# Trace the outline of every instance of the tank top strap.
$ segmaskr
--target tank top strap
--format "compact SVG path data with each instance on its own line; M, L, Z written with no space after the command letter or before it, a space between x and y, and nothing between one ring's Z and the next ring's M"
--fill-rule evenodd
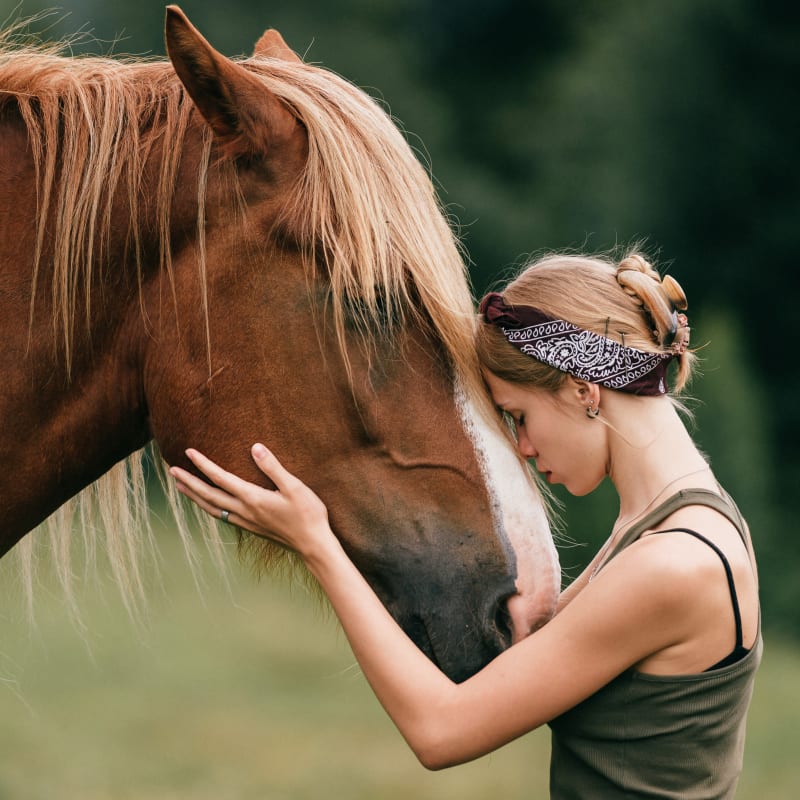
M645 531L649 530L683 506L700 505L710 507L724 516L734 525L746 547L750 550L750 544L747 526L738 508L728 494L720 487L719 493L704 488L688 488L677 491L639 521L627 529L605 560L603 566L628 546L637 540Z
M726 657L715 664L706 671L710 671L734 662L750 651L743 646L743 629L741 611L732 570L729 562L724 552L712 541L696 531L686 528L675 528L671 529L654 531L654 534L663 534L680 532L687 534L701 541L714 551L722 563L725 573L729 591L734 618L735 632L735 644L731 653Z

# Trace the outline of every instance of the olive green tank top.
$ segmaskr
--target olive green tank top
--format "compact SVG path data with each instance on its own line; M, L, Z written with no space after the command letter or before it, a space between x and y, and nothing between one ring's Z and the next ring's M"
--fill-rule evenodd
M653 675L627 670L590 697L551 722L552 744L550 787L552 800L610 800L616 798L673 798L677 800L712 800L734 798L743 758L746 716L762 651L760 630L754 645L739 661L701 673L672 676ZM708 505L727 517L736 527L749 550L752 546L746 524L730 496L701 489L686 489L675 494L625 533L605 563L679 508L690 505Z

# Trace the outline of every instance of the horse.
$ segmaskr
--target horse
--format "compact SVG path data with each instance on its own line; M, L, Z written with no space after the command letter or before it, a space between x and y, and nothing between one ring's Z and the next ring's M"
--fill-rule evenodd
M167 59L72 57L57 46L29 42L13 27L3 36L0 69L0 319L3 390L0 396L0 496L4 513L0 554L17 549L28 584L34 543L48 529L57 566L68 587L74 540L93 550L100 535L124 596L135 599L144 589L139 562L148 545L146 476L152 447L156 464L190 466L184 451L193 446L249 480L271 486L249 458L249 443L262 440L327 503L332 526L356 564L413 641L454 680L462 680L552 616L559 588L559 570L544 497L489 400L474 352L475 312L463 257L425 169L385 110L364 92L330 71L303 62L274 30L265 31L249 58L230 59L215 50L177 6L166 11ZM239 531L244 546L264 569L283 563L280 548ZM180 532L190 523L165 476ZM214 521L208 534L214 547L221 537Z

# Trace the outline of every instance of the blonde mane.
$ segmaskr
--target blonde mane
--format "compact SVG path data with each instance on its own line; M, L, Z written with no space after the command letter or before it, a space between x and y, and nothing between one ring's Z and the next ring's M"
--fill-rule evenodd
M302 233L308 270L322 268L314 261L324 252L335 332L343 346L346 317L357 307L362 331L369 337L387 323L428 325L439 340L465 390L481 402L484 395L473 344L474 311L464 262L428 175L391 119L377 103L343 79L324 69L265 58L240 61L297 114L308 132L309 154L306 168L285 209ZM26 126L37 173L39 213L33 281L37 280L45 239L45 221L54 226L53 326L69 368L79 308L86 308L86 325L90 322L92 272L109 244L113 194L123 191L130 206L132 238L129 245L141 278L138 199L143 163L159 152L157 208L161 268L171 275L168 238L177 167L194 110L169 62L62 56L59 46L16 46L13 35L0 36L0 107L15 100ZM145 594L139 556L152 539L148 519L144 450L121 463L45 521L60 578L71 599L71 535L76 523L84 534L84 547L93 559L95 530L103 531L107 556L126 603L133 612ZM211 137L205 125L198 172L198 241L204 278L204 200L209 170L221 169L224 179L235 181L232 164L210 164ZM162 479L181 535L192 559L187 513L168 481ZM18 546L30 599L34 542L39 533L26 536ZM206 540L220 560L223 547L214 523L202 514Z

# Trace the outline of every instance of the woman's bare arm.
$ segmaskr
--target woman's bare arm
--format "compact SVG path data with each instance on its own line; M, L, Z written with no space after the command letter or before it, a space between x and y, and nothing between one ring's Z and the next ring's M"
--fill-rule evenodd
M390 615L347 556L329 526L324 505L303 483L286 471L270 453L254 447L254 459L278 489L273 492L248 483L227 472L192 450L188 456L217 486L211 486L181 469L172 469L180 490L216 517L221 509L229 510L233 522L297 550L329 598L367 680L415 754L426 767L436 769L476 758L544 723L586 698L630 665L668 645L681 635L674 607L674 581L653 582L652 569L662 569L656 559L639 558L624 582L606 577L625 568L628 559L620 557L543 628L497 657L476 675L459 685L453 682L415 646ZM659 591L657 586L671 583L671 592Z

